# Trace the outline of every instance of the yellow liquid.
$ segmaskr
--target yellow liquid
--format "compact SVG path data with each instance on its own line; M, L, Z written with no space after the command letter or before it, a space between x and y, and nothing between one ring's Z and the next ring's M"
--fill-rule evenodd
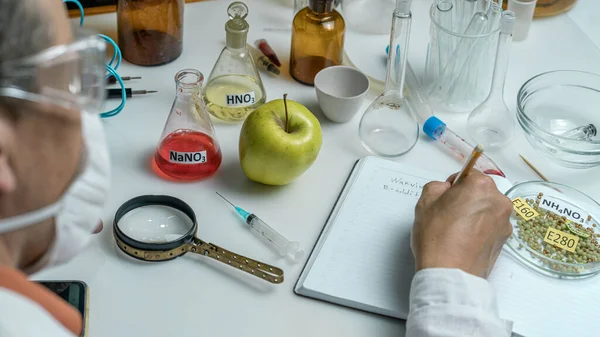
M204 98L208 111L214 116L222 120L229 121L242 121L253 111L260 106L265 103L266 99L261 85L253 77L238 75L223 75L213 79L208 83L204 92Z

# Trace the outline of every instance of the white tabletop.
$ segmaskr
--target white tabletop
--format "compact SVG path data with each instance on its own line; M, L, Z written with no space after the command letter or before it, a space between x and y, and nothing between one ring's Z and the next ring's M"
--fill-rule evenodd
M174 183L159 179L149 168L150 158L155 149L174 97L173 75L179 70L188 67L198 68L207 77L224 44L227 1L186 4L184 50L180 58L166 66L147 68L124 64L118 71L123 76L142 76L143 80L126 83L133 88L159 90L156 94L131 98L120 115L104 121L111 152L113 173L111 193L104 219L105 227L88 250L69 264L35 275L39 279L82 279L90 286L89 336L165 337L230 336L266 337L297 336L403 336L404 322L296 296L293 287L303 266L282 260L253 236L213 192L219 191L240 205L256 213L287 237L299 241L307 252L312 248L354 162L369 153L361 147L357 133L359 115L347 124L335 124L326 120L318 106L313 88L297 84L288 74L290 35L285 32L263 32L264 27L285 27L291 21L292 11L282 0L261 1L248 0L250 29L249 41L266 37L284 63L281 77L262 76L269 100L280 98L284 93L307 106L320 119L323 132L323 145L317 161L306 173L288 186L278 187L263 186L249 181L240 168L237 148L240 125L214 122L223 153L223 163L216 175L208 180L195 183ZM285 282L280 285L271 285L228 267L197 256L188 255L170 262L152 264L135 261L120 254L115 248L111 226L115 210L129 198L144 194L168 194L182 199L192 206L198 215L200 237L236 252L279 266L285 270ZM534 21L528 40L514 43L505 94L508 105L514 111L517 90L524 81L541 72L558 69L577 69L600 73L600 51L591 39L599 26L586 15L600 9L596 1L583 0L571 14ZM526 141L519 129L513 145L491 155L514 182L537 178L520 160L517 154L521 153L533 162L552 180L571 185L600 200L600 168L585 170L566 169L542 159ZM423 137L413 150L397 161L450 174L460 169L461 164ZM431 0L414 0L410 61L418 74L422 73L429 21L427 7ZM85 25L100 30L116 39L116 14L87 17ZM467 114L442 116L456 132L463 134ZM388 37L381 37L383 53ZM570 16L584 23L580 28Z

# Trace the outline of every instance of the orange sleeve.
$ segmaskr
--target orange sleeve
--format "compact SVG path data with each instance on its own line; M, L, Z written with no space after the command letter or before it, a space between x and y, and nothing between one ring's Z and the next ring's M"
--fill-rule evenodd
M83 319L79 311L61 298L43 286L30 281L27 279L26 275L15 269L6 267L0 267L0 287L8 289L23 296L28 298L37 303L42 307L67 329L77 336L81 335L83 327Z

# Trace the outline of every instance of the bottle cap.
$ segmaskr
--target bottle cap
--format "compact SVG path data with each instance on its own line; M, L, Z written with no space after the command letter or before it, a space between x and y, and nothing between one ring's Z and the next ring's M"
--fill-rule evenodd
M430 116L426 121L423 126L423 131L426 135L435 140L437 140L441 135L445 129L446 125L446 124L436 117L434 116Z
M247 43L247 34L249 29L249 25L245 19L248 14L248 7L244 3L236 1L230 4L227 11L230 19L225 25L226 35L226 45L231 48L239 49L245 47Z
M310 9L315 12L320 13L327 13L331 12L333 8L333 4L334 0L310 0L309 5Z

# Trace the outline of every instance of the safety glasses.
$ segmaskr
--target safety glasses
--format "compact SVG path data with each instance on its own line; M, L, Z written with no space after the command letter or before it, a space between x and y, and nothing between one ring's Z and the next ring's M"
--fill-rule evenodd
M0 64L0 96L42 104L56 105L66 109L79 110L97 114L101 112L105 96L105 83L106 79L105 60L105 52L106 46L104 40L93 33L78 27L73 30L76 34L74 42L64 45L58 45L26 58Z

